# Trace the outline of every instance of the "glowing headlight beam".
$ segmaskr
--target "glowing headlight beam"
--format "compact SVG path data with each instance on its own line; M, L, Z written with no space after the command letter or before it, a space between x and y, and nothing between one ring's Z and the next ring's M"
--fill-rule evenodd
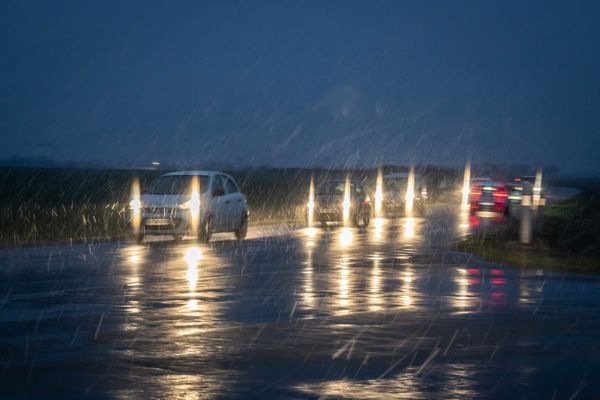
M132 182L129 207L131 212L131 226L133 234L137 234L140 232L141 222L141 208L142 206L141 201L141 197L140 184L137 178Z
M308 219L307 224L308 222L308 227L312 227L314 219L315 197L314 181L314 177L312 176L311 175L309 190L309 196L307 205Z
M407 216L413 215L412 214L414 204L415 194L415 176L414 167L411 166L408 177L405 201L405 211Z
M380 217L381 215L383 200L383 177L381 168L378 169L378 170L376 182L375 201L375 213L376 217Z
M470 182L471 178L470 179L471 172L470 163L471 162L467 161L464 171L464 175L462 193L462 197L461 206L464 208L468 207L469 203L470 186Z
M536 175L533 190L533 207L536 208L540 205L541 194L542 188L542 169L538 168L537 172L536 170Z
M351 201L350 184L350 180L348 175L346 178L344 191L343 204L342 202L343 210L343 222L344 226L348 226L350 221L350 211Z
M200 214L200 185L198 176L193 176L191 181L190 194L190 200L185 204L189 207L190 217L191 221L190 222L192 235L196 235L198 234Z

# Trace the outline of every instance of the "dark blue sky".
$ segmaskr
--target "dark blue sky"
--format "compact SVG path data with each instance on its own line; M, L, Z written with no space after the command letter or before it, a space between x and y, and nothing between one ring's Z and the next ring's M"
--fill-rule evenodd
M477 161L554 164L567 173L600 173L600 2L554 1L476 1L252 2L48 1L4 1L0 3L0 157L45 156L60 160L100 160L117 165L149 163L154 158L170 164L221 161L239 164L308 165L328 163L373 164L377 162L462 164L467 156Z

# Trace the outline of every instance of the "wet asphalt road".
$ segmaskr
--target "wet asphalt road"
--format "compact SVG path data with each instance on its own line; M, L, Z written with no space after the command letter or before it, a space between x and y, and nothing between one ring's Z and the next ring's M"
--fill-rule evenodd
M406 398L597 398L600 394L600 279L595 276L514 268L492 264L448 249L447 242L469 228L453 217L444 216L373 223L368 230L337 229L327 230L270 228L254 229L243 245L222 234L210 244L156 242L137 245L128 242L0 249L0 398L192 398Z

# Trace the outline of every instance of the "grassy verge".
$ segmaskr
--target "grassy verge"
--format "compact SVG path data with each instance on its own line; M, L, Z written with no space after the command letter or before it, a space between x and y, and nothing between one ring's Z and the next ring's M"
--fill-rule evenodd
M501 226L493 232L478 233L458 243L457 249L478 255L489 261L510 264L527 268L549 268L572 271L596 273L600 272L600 186L595 182L563 182L565 186L578 187L582 189L581 195L564 203L546 207L543 212L543 222L534 235L534 242L530 247L518 244L518 220Z
M562 254L544 245L524 246L514 241L508 241L504 242L478 236L474 236L457 243L456 248L461 251L477 255L488 261L504 264L512 265L525 268L547 268L575 272L596 273L600 273L600 256L596 255L566 254Z

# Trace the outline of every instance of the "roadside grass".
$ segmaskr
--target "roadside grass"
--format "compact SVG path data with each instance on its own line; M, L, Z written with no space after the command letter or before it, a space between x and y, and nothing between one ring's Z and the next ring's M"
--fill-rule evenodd
M530 245L521 245L518 241L518 221L514 220L499 227L494 232L477 233L457 243L456 249L478 255L489 261L510 264L528 268L549 268L572 271L594 273L600 272L600 183L593 181L566 181L561 184L582 189L582 194L566 202L546 207L543 212L544 216L542 224L534 235L534 243Z
M574 272L595 273L600 273L600 256L596 255L566 254L562 254L546 246L540 245L529 246L521 245L515 241L508 241L504 242L491 240L474 236L457 243L456 248L460 251L480 256L487 261L503 264L512 265L525 268L547 268Z
M133 179L139 179L142 189L155 178L168 171L145 170L16 167L0 167L0 243L7 244L36 243L121 237L129 233L128 218L128 207L131 185ZM225 171L234 177L247 198L252 225L285 224L304 223L310 177L314 175L316 183L321 179L332 177L340 178L349 174L355 178L373 181L376 173L375 169L354 170L335 170L300 168L262 168L240 171ZM424 167L422 173L427 174L431 182L455 179L453 170L434 167ZM397 166L385 166L390 170L403 169Z
M139 179L143 190L153 179L166 171L53 168L0 167L0 244L43 243L61 241L74 241L122 237L129 234L128 209L131 185L134 179ZM247 196L252 225L287 224L296 224L304 220L304 210L311 173L324 174L330 171L312 171L308 169L262 169L230 172Z

